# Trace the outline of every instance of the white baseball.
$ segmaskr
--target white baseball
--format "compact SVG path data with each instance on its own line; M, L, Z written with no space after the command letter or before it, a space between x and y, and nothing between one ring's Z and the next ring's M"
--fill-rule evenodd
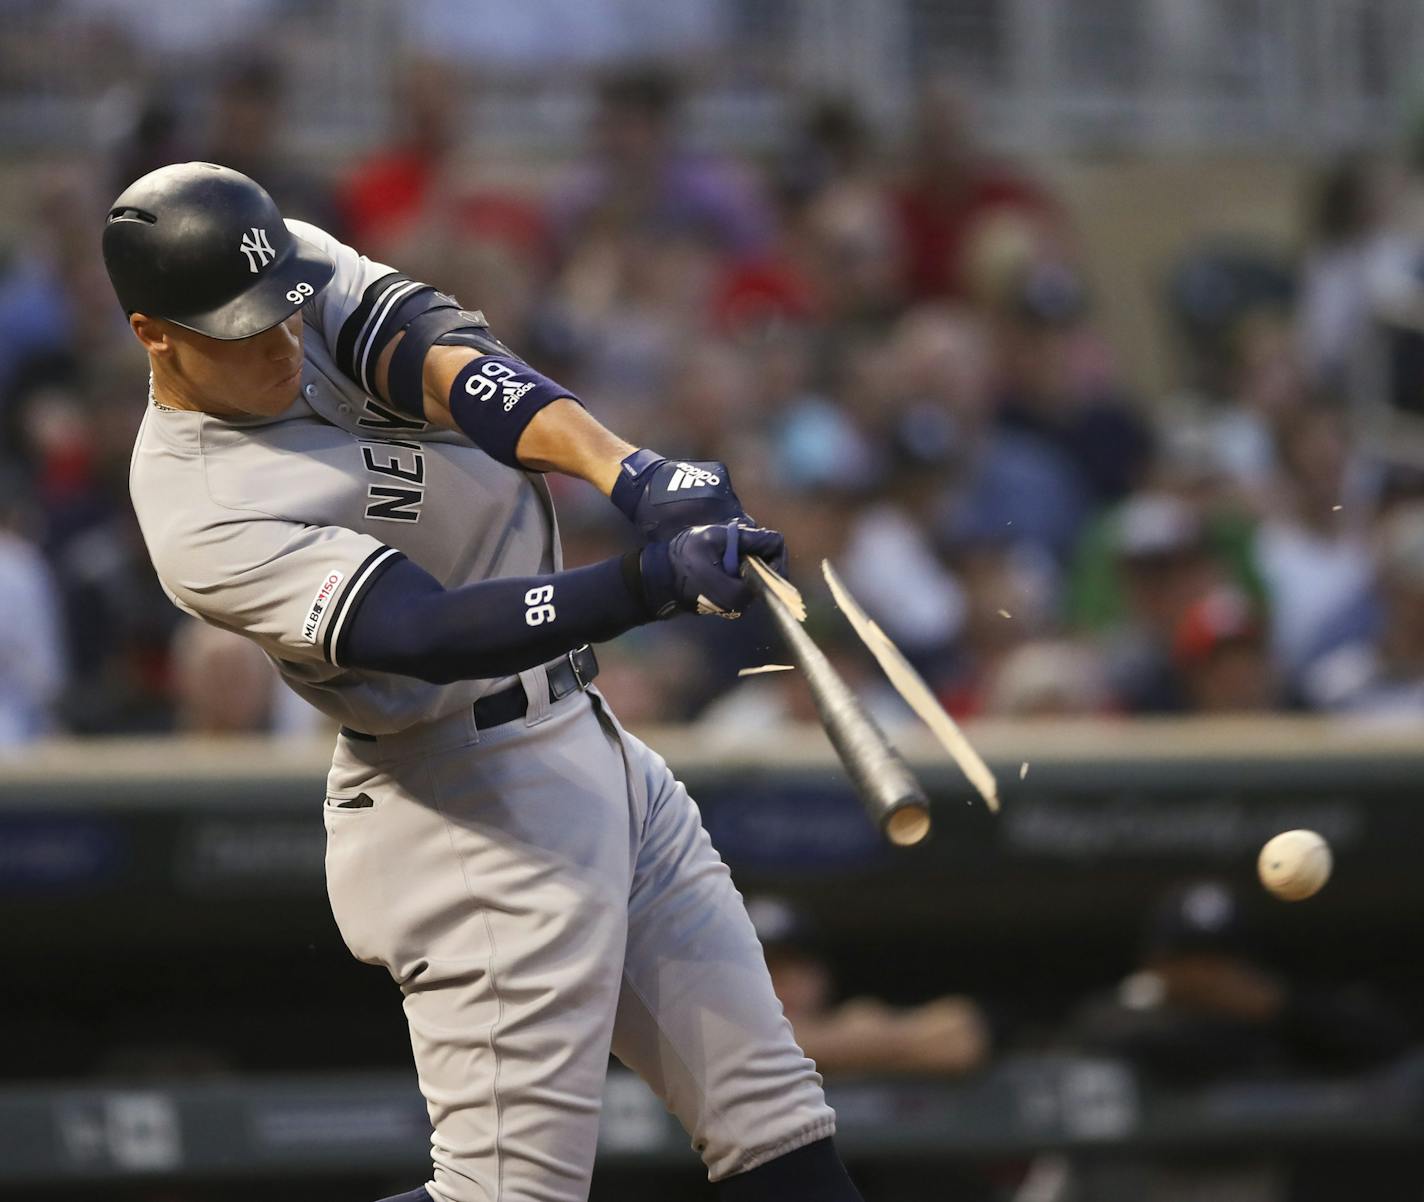
M1333 863L1330 847L1322 837L1314 831L1299 829L1277 834L1264 845L1258 858L1258 872L1263 885L1275 896L1285 901L1298 901L1311 897L1320 890L1330 877Z

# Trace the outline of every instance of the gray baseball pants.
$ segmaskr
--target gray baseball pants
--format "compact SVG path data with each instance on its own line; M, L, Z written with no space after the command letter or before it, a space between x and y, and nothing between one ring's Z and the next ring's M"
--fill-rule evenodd
M801 1053L774 994L756 937L729 874L702 827L697 807L660 757L621 728L594 689L549 704L542 671L521 676L531 700L526 718L477 732L469 711L374 741L339 738L325 804L328 891L335 919L352 954L387 969L402 990L419 1082L431 1116L434 1171L428 1189L437 1202L579 1202L587 1198L609 1050L646 1081L687 1129L713 1180L736 1174L834 1132L815 1066Z

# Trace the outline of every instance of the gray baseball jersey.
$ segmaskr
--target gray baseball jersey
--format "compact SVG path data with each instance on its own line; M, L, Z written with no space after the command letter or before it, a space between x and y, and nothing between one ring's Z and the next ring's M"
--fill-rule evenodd
M621 728L594 689L551 700L542 670L520 673L528 705L523 719L480 729L470 702L508 680L437 684L342 666L345 626L382 559L402 551L448 587L494 577L545 573L561 567L553 508L541 477L502 466L457 434L425 428L373 400L366 387L382 322L414 284L303 223L289 222L293 234L318 244L337 264L332 284L307 303L300 397L280 417L236 421L149 406L132 459L132 498L157 572L172 599L187 612L256 640L296 691L343 724L377 738L340 736L326 788L327 880L334 916L352 953L387 969L403 991L416 1067L432 1120L433 1202L582 1202L587 1197L609 1052L637 1071L684 1124L714 1180L747 1170L835 1130L814 1065L802 1055L774 995L756 936L690 797L659 756Z
M357 730L384 734L441 716L509 683L507 679L436 685L393 674L350 670L341 666L341 637L374 567L399 550L449 588L492 577L540 574L561 568L561 559L551 501L541 475L514 470L493 460L462 435L414 421L382 404L337 365L338 353L357 378L370 378L370 344L382 318L414 284L305 222L288 221L292 233L321 247L336 264L335 276L304 310L304 362L298 399L281 416L236 421L150 405L135 446L129 479L133 502L156 572L173 602L192 615L250 636L267 652L292 688L321 711ZM459 498L458 503L430 504L430 497Z

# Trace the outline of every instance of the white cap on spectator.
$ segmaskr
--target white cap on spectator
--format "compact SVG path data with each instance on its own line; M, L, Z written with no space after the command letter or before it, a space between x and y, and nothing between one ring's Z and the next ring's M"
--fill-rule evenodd
M1116 548L1119 556L1130 559L1155 557L1174 554L1199 544L1202 534L1202 526L1199 516L1186 502L1169 494L1143 493L1130 498L1122 507L1118 514Z
M1003 660L991 683L986 703L987 712L997 715L1088 714L1103 712L1110 700L1102 662L1091 648L1065 640L1045 640L1028 643L1013 650Z

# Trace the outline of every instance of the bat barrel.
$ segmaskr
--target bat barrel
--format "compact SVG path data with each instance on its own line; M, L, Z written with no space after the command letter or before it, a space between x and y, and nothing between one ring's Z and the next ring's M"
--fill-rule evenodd
M921 841L930 831L929 800L912 772L817 645L757 573L749 572L747 576L767 605L809 687L824 729L852 780L871 819L891 842L905 847Z

